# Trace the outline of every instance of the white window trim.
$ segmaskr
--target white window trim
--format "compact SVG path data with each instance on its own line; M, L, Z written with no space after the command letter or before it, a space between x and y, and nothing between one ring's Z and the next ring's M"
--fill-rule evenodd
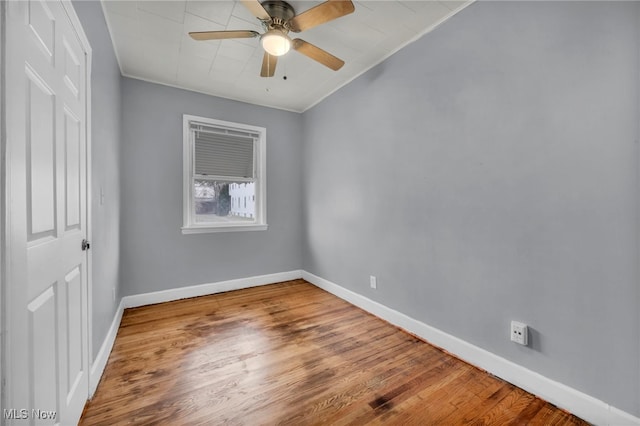
M256 231L267 230L266 211L266 128L196 116L184 114L183 119L183 219L182 234L189 234L242 231ZM256 164L256 220L252 223L233 222L216 224L209 223L201 224L195 222L195 217L192 184L194 161L194 144L191 137L190 126L191 121L223 128L254 132L259 135L254 159Z

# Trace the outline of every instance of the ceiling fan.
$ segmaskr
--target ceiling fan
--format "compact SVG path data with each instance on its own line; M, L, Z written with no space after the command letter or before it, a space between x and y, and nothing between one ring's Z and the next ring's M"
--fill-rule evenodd
M344 65L343 61L320 48L299 38L291 39L288 35L289 31L297 33L309 29L351 13L355 10L352 0L328 0L296 16L293 6L282 0L266 0L261 3L257 0L240 0L255 17L260 20L265 30L263 34L250 30L237 30L192 32L188 33L194 40L216 40L238 38L249 38L260 37L261 43L265 51L260 76L265 77L272 77L274 74L278 56L282 56L292 48L302 54L336 71Z

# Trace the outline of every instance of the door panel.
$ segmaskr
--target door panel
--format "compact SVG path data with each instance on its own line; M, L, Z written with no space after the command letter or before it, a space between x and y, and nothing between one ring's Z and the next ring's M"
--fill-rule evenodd
M67 353L68 367L65 394L68 404L74 396L76 390L81 384L83 373L86 369L82 359L83 334L81 305L83 296L81 265L77 265L65 277L67 314L65 320L67 339Z
M33 391L33 407L52 407L48 410L59 411L56 393L49 391L57 386L57 380L59 372L59 365L58 354L56 350L57 334L55 325L58 316L55 289L56 284L54 283L28 305L29 317L30 353L31 384Z
M66 189L65 193L66 203L66 230L77 229L80 227L81 204L81 181L82 179L80 166L81 162L80 153L80 143L81 123L67 107L64 112L65 115L64 137L65 143L65 177Z
M55 196L56 175L55 170L55 98L48 86L31 68L27 66L26 73L28 81L27 92L27 120L29 132L26 136L28 193L29 241L51 235L55 232L56 224Z
M82 53L81 48L71 40L65 38L63 43L65 51L65 82L67 86L76 99L79 99L80 91L79 89L81 80L81 67L79 57Z
M37 41L36 45L52 62L55 50L55 20L54 15L46 2L42 1L31 1L28 5L28 23L31 30Z

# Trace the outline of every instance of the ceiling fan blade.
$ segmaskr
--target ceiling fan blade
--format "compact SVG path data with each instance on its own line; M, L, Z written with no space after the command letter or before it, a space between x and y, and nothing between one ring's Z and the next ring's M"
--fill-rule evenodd
M266 21L270 20L271 18L264 8L258 0L241 0L241 3L256 17L261 20Z
M214 31L194 32L190 32L189 35L195 40L216 40L238 38L251 38L256 37L260 35L258 32L250 30L239 30L235 31Z
M355 10L355 8L351 0L328 0L294 17L289 21L289 25L292 31L297 32L301 32L351 13Z
M292 42L292 48L306 56L322 64L335 71L339 70L344 65L344 61L336 57L314 45L300 39L294 39Z
M273 77L275 70L277 62L277 56L270 55L269 53L265 52L263 58L262 66L260 76L263 77Z

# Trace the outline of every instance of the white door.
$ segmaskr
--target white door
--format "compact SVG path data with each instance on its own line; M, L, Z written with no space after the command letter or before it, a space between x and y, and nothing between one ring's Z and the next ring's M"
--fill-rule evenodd
M76 424L88 396L88 320L87 252L82 250L82 242L87 236L87 131L86 52L72 23L70 2L30 0L6 3L6 132L7 142L6 289L7 329L6 344L6 397L3 417L8 424Z

